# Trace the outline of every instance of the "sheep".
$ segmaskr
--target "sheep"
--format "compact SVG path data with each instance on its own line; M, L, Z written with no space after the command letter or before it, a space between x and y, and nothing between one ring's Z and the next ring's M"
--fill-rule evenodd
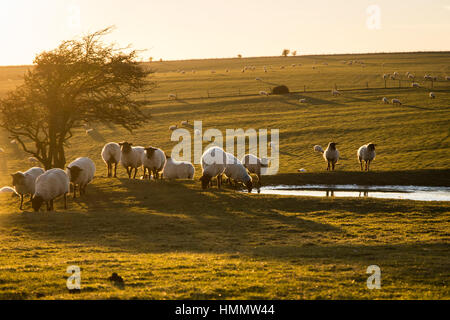
M119 144L121 148L121 163L125 169L126 168L129 179L131 179L133 169L135 170L133 179L136 179L138 168L142 166L142 156L145 152L145 148L141 147L132 147L133 143L123 142Z
M181 125L184 126L188 126L189 125L189 121L187 119L186 121L182 121Z
M402 104L400 100L398 99L392 99L392 101L391 101L393 105L400 105L401 107Z
M169 156L165 155L166 159L166 163L163 172L163 179L187 179L191 180L194 178L195 170L194 166L189 162L185 162L177 161L173 159Z
M171 99L176 100L177 100L177 94L169 94L168 96L169 100L173 100Z
M260 78L255 78L256 81L262 81L262 79Z
M77 187L79 188L79 192L80 196L86 193L86 188L88 184L92 181L95 175L96 169L94 162L90 159L86 157L82 157L77 159L71 163L67 167L67 174L69 178L70 182L73 186L73 198L76 199L76 195Z
M389 100L385 97L384 98L383 96L382 101L384 104L389 104Z
M169 129L170 131L174 131L178 129L178 126L177 125L173 125L169 127Z
M400 75L399 74L398 72L394 72L393 75L394 78L396 78Z
M258 179L258 184L260 188L262 184L261 179L261 169L264 168L268 168L268 163L267 159L261 159L253 155L249 154L248 154L243 157L242 162L244 166L250 173L255 174L257 175Z
M67 209L67 195L70 189L70 181L65 171L58 169L52 169L47 171L43 174L38 177L36 181L35 192L32 202L32 206L34 211L38 212L45 201L47 206L47 211L54 211L54 200L60 196L64 196L64 208Z
M250 176L241 161L240 161L230 153L226 153L226 167L224 173L229 179L234 181L235 186L239 183L243 183L247 188L248 192L251 193L253 186L252 178Z
M446 81L450 81L450 76L447 76L445 77Z
M112 177L113 165L115 166L114 169L114 178L118 177L117 176L117 166L121 159L121 150L120 145L114 142L112 142L107 144L103 147L101 154L101 156L107 167L107 174L108 178Z
M308 102L307 101L307 100L303 98L304 99L300 99L299 102L303 104Z
M364 171L363 166L363 162L365 162L365 171L370 171L370 166L371 162L375 159L376 155L376 153L375 149L376 145L372 143L370 143L359 148L357 152L357 156L361 167L361 171Z
M269 96L269 93L265 91L261 91L260 90L259 95L264 96Z
M421 88L420 84L416 83L412 83L412 87L415 88Z
M202 156L202 177L199 179L202 183L202 188L207 189L211 182L213 178L217 177L218 183L218 188L221 189L222 180L222 176L225 170L226 166L227 158L226 154L224 150L218 147L212 147L204 152Z
M145 180L146 176L147 169L149 173L149 180L152 176L152 173L155 180L158 180L160 176L160 172L163 171L164 167L166 163L166 157L164 152L160 149L152 147L148 147L142 156L142 160L144 173L143 176Z
M23 173L19 172L11 175L13 180L12 184L16 193L20 196L20 210L23 210L23 201L25 195L30 195L30 201L32 200L35 192L35 183L37 178L45 172L45 170L41 168L34 167Z
M391 76L388 74L384 74L383 77L384 80L386 80Z
M434 92L430 92L429 95L429 96L431 99L435 99L435 95Z
M341 94L338 90L334 89L332 89L332 91L331 91L333 96L340 96Z
M412 80L414 80L415 79L415 75L411 74L410 75L409 73L407 77Z
M327 149L324 152L322 147L320 146L315 146L314 149L316 152L323 153L323 156L325 160L328 164L327 171L334 171L335 169L336 164L339 160L340 156L340 154L336 147L337 143L331 142L330 142Z
M432 76L427 74L427 75L424 76L424 79L428 81L432 81L433 79L433 77Z

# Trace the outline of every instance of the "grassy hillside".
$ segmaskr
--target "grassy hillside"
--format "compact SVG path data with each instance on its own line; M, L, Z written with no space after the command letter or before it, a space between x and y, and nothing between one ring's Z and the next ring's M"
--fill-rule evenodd
M0 194L0 298L113 298L186 299L281 298L295 299L340 298L449 298L449 250L450 204L366 199L319 199L239 194L229 189L202 192L199 182L158 182L128 181L121 167L118 179L108 180L100 156L103 139L94 140L78 129L67 153L70 161L79 156L90 156L97 165L97 179L88 188L87 197L69 203L69 211L62 211L60 201L56 205L57 213L20 213L16 199ZM169 127L184 120L203 120L203 129L280 129L280 175L265 178L265 183L334 183L450 185L450 82L441 79L450 73L450 53L325 56L157 62L146 65L157 72L152 76L159 86L147 99L151 101L145 110L153 117L147 126L131 134L115 126L96 126L105 142L128 140L136 145L160 147L169 153L174 145ZM6 163L0 163L0 186L11 184L9 173L29 168L28 156L12 148L6 133L0 132L0 147L6 151ZM321 156L311 151L315 144L325 145L332 140L337 142L343 158L334 174L324 172L326 165ZM378 144L377 155L371 174L360 173L355 153L360 146L371 141ZM78 296L68 295L65 289L65 269L74 263L82 268L83 293ZM0 72L0 96L18 85L27 67L1 67ZM398 87L398 82L390 81L386 90L381 75L395 71L404 77L406 71L416 74L423 88ZM375 293L366 289L366 268L374 263L382 268L383 288ZM257 94L277 84L287 84L295 94L263 97ZM439 76L441 81L435 83L436 100L429 99L429 84L422 81L425 73ZM125 289L115 288L105 279L115 271L125 278ZM401 107L381 104L381 97L398 98L404 103ZM335 84L344 93L339 97L332 97L330 91ZM365 66L342 64L350 60L364 61ZM167 99L168 93L177 93L179 99L173 102ZM256 71L241 72L242 67L256 66ZM299 168L306 168L307 174L297 174ZM300 105L299 98L306 98L308 103ZM201 175L197 165L196 179Z

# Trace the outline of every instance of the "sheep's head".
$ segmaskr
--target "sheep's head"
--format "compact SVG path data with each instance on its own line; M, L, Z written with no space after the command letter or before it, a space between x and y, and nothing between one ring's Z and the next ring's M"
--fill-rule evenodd
M83 169L77 166L73 166L71 167L67 167L70 173L70 178L71 182L73 182L77 180L80 175L80 174L83 170Z
M123 153L127 153L131 152L133 144L134 143L123 142L118 144L120 145L120 146Z
M331 142L329 144L329 149L332 150L336 150L336 147L337 143Z
M212 177L208 176L210 175L204 174L200 179L200 180L202 183L202 189L204 189L204 190L208 188L209 184L211 181Z
M370 143L368 146L368 150L371 151L375 151L376 144Z
M253 188L253 184L251 179L246 183L245 184L249 193L251 193Z
M157 149L153 147L150 147L145 149L147 158L150 159L154 156L155 152Z
M12 186L17 186L22 184L24 183L25 175L23 173L19 172L18 172L14 174L11 174L13 180L12 184L14 185Z
M40 209L44 201L42 197L40 196L35 196L32 200L32 206L35 212L38 212Z

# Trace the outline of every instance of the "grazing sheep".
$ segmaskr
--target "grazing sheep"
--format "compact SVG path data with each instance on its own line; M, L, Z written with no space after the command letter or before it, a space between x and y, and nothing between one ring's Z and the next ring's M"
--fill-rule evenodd
M334 171L335 169L336 164L339 160L340 156L340 154L336 147L337 143L331 142L330 142L327 149L324 152L322 147L320 146L315 146L314 149L316 152L323 153L324 160L328 162L327 172L331 170Z
M11 175L13 180L12 184L14 188L16 193L20 196L20 210L24 209L23 208L23 200L25 195L31 195L30 201L32 200L35 192L35 183L37 178L45 172L42 168L33 167L24 173L20 172Z
M252 179L248 173L247 170L241 162L235 157L231 153L226 153L227 160L226 167L224 173L230 180L234 181L235 185L242 183L246 186L249 193L251 193L253 186Z
M361 171L364 171L363 166L363 162L365 162L365 171L370 171L370 166L371 162L375 159L376 155L376 153L375 149L376 145L372 143L365 145L358 149L357 156L361 167Z
M36 181L35 189L35 193L32 201L32 205L33 209L37 212L39 211L43 203L45 202L47 206L47 211L54 211L54 200L60 196L64 196L64 208L67 209L67 195L69 192L70 186L69 188L70 181L65 171L58 169L52 169L47 171L43 174L38 177Z
M301 99L298 101L303 104L306 103L307 103L307 99L303 99L305 98Z
M146 173L148 169L149 175L150 180L152 176L152 173L155 180L158 180L160 176L160 172L163 171L164 167L166 163L166 157L164 152L160 149L151 147L145 149L142 160L144 172L143 177L146 178Z
M222 183L222 176L225 170L226 166L227 158L226 154L224 150L218 147L212 147L204 152L202 156L202 169L203 173L200 179L202 183L202 188L207 189L210 184L213 178L217 177L218 183L218 187L220 190Z
M112 177L113 165L115 166L114 169L114 178L118 177L117 176L117 166L120 161L121 157L121 149L119 145L119 144L112 142L107 144L103 147L101 154L102 158L105 163L107 167L107 174L108 178Z
M132 147L133 143L123 142L118 144L121 146L121 162L124 168L126 168L129 179L131 179L133 169L135 170L133 179L136 179L138 168L142 166L142 157L146 149L142 147Z
M410 75L409 73L407 77L412 80L414 80L415 79L415 75L411 74Z
M67 170L67 174L69 178L70 182L73 186L73 198L76 199L76 193L77 187L79 188L80 198L82 194L86 194L86 188L88 184L92 181L95 175L96 169L94 162L90 159L86 157L82 157L77 159L68 165Z
M434 92L430 92L429 95L429 96L431 99L435 99L435 95Z
M0 194L9 193L13 194L14 197L15 195L16 197L17 193L14 188L10 187L3 187L1 188L0 189Z
M415 88L421 88L420 84L416 83L412 83L412 87Z
M242 162L244 166L250 173L255 174L257 175L258 179L258 184L260 188L262 184L261 181L261 169L264 168L268 168L267 158L263 160L253 155L249 154L246 154L242 160Z
M399 74L398 72L394 72L393 75L394 78L396 78L400 75Z
M400 100L398 99L392 99L392 101L391 101L393 105L400 105L401 107L402 104Z
M262 81L262 79L261 78L257 78L254 80L258 81Z
M260 90L259 95L264 96L269 96L269 93L265 91L261 91Z
M389 104L389 100L385 97L384 98L383 96L382 101L384 104Z
M163 179L189 179L189 180L193 179L195 173L195 169L191 162L183 162L174 160L170 156L166 156L166 164L164 168L163 175Z
M341 94L338 90L334 89L331 91L333 96L340 96Z
M177 94L169 94L168 96L169 100L173 100L171 99L176 100L177 100Z
M186 121L182 121L181 125L184 126L188 126L189 125L189 121L188 120Z
M174 126L170 126L169 129L170 131L174 131L178 129L178 126L176 125L172 125Z

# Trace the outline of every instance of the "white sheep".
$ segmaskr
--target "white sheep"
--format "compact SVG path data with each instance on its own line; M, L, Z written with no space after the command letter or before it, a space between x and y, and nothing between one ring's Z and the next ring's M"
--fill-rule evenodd
M202 186L203 189L207 189L210 184L213 178L217 177L218 183L218 188L220 189L222 182L222 176L225 170L226 166L227 158L226 154L224 150L218 147L212 147L204 152L202 156L202 169L203 173L201 178Z
M412 83L412 87L415 88L421 88L421 87L419 83Z
M32 202L32 206L35 211L39 211L43 203L45 202L47 206L47 211L54 211L54 200L60 196L64 196L64 208L67 209L67 194L69 193L70 187L69 188L70 181L68 176L64 170L58 169L52 169L47 171L43 174L38 177L36 181L35 189L35 193Z
M89 183L93 180L95 175L96 169L94 162L90 159L86 157L82 157L77 159L68 165L67 170L67 174L71 183L73 186L73 198L76 199L76 192L78 186L80 196L86 193L86 188Z
M332 89L332 91L331 91L333 96L340 96L341 94L338 90L334 89Z
M303 104L306 103L307 103L307 99L303 99L305 98L301 99L298 101Z
M188 120L186 121L182 121L181 125L184 126L188 126L189 125L189 121Z
M169 100L173 100L171 99L176 100L177 100L177 94L169 94L168 96Z
M259 95L264 96L269 96L269 93L265 91L261 91L260 90Z
M450 76L447 76L445 77L446 81L450 81Z
M258 81L262 81L262 79L261 78L257 78L254 80Z
M136 179L138 168L142 166L142 156L145 151L145 147L132 147L133 143L123 142L118 144L121 146L121 163L124 168L126 168L129 179L131 179L133 169L135 170L133 179Z
M169 156L166 156L166 164L164 168L163 175L163 179L189 179L189 180L193 179L195 173L195 169L191 162L176 161Z
M242 183L246 186L249 193L251 193L253 186L252 179L248 173L246 168L244 166L241 161L240 161L230 153L226 153L227 160L225 169L224 173L230 180L234 181L235 185Z
M412 80L416 79L415 78L415 75L411 74L408 74L408 78Z
M434 92L430 92L429 95L429 96L431 99L435 99L435 95Z
M103 147L101 154L102 158L105 163L107 167L107 174L108 178L112 177L113 165L115 166L114 169L114 176L116 179L117 175L117 166L120 161L121 157L121 150L120 145L114 142L112 142L107 144Z
M262 168L268 168L268 160L266 159L261 159L253 155L249 154L246 154L242 160L242 162L245 168L251 173L257 175L259 187L261 187L262 183L261 182L261 174Z
M402 105L401 101L398 99L392 99L392 101L391 101L393 105Z
M327 149L324 152L322 146L315 146L314 149L316 152L323 153L323 156L325 160L328 164L327 171L331 171L330 170L334 171L336 165L339 160L340 156L340 154L336 147L337 143L331 142L330 142Z
M357 156L361 167L361 171L364 171L363 166L363 162L365 162L365 171L370 171L370 166L371 162L375 159L376 155L376 153L375 149L376 145L372 143L370 143L359 148L357 152Z
M178 126L177 125L173 125L169 127L169 129L170 131L174 131L178 129Z
M383 96L382 101L384 104L389 104L389 100L385 97L384 98Z
M25 195L31 195L30 201L32 200L35 192L35 183L37 178L45 172L45 170L41 168L34 167L23 173L19 172L11 175L13 180L12 184L16 193L20 196L20 210L24 209L23 208L23 201Z
M383 77L384 80L387 80L390 76L390 74L384 74Z
M162 172L166 163L166 157L164 152L160 149L152 147L148 147L150 148L146 148L144 153L142 156L142 160L144 173L143 175L145 180L146 176L147 169L149 173L149 180L152 176L152 173L155 180L158 180L160 176L160 172Z

